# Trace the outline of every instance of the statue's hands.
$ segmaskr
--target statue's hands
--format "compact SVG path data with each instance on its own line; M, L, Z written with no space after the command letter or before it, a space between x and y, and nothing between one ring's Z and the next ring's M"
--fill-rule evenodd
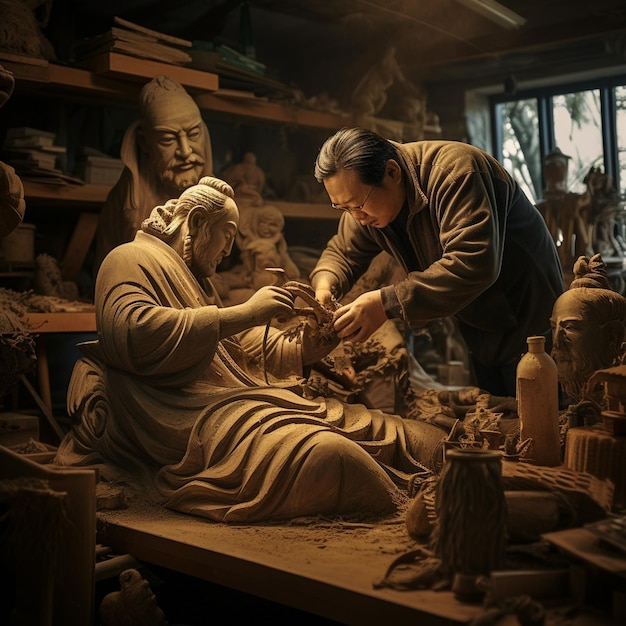
M334 315L334 328L340 338L357 342L365 341L388 319L384 310L380 290L376 290L363 293L352 302L337 309Z
M256 324L259 325L266 323L275 317L283 319L287 319L292 315L294 306L294 297L288 290L275 286L264 286L252 295L246 303L246 308Z

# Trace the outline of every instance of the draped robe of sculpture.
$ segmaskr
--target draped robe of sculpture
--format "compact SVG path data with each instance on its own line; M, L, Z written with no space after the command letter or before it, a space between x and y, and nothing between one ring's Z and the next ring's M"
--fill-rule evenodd
M396 485L425 469L407 451L407 420L358 405L347 405L335 400L308 399L294 392L302 387L301 344L290 334L274 329L263 346L264 328L254 328L228 340L219 340L218 299L208 283L203 289L178 255L165 242L140 231L134 241L115 248L104 261L96 285L96 310L99 342L84 349L90 354L77 362L68 391L68 407L75 424L61 444L55 462L63 465L103 464L102 474L154 487L160 500L169 508L219 521L246 522L316 514L363 513L391 513L406 496ZM264 370L279 376L266 383Z

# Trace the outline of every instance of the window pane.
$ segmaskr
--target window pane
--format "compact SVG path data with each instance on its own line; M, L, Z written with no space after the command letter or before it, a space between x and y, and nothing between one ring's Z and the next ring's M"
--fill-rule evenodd
M626 86L620 86L615 88L616 117L617 139L618 158L619 170L619 193L622 198L626 198Z
M541 196L542 185L541 178L541 158L539 146L538 113L537 99L532 99L509 102L498 105L497 114L502 126L502 162L505 168L512 174L528 197L535 203Z
M571 157L568 170L568 192L582 193L587 189L583 181L592 166L604 169L600 100L600 93L599 89L556 95L552 100L554 119L554 129L556 146L565 154Z

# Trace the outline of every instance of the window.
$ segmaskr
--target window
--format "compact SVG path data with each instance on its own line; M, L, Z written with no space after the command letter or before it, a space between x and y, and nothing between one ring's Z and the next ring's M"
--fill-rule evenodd
M507 95L492 96L491 105L494 145L492 151L511 173L534 202L541 201L545 183L542 163L544 157L556 147L568 158L567 191L581 194L586 188L584 180L591 168L599 168L611 177L622 199L626 198L626 78L602 79L594 83L576 84L546 89L538 89Z

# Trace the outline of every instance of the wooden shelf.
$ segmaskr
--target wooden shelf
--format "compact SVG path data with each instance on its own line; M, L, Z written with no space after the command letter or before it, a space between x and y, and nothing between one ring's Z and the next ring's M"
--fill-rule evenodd
M266 204L275 206L282 212L285 217L297 218L320 219L329 219L338 220L340 216L340 212L331 208L329 204L309 203L305 203L267 200Z
M102 96L135 105L140 89L146 81L159 74L169 75L182 84L194 98L201 110L252 120L291 124L324 129L338 129L352 124L354 120L350 114L340 115L274 103L263 97L251 97L248 92L242 92L239 98L236 90L225 89L220 93L218 75L210 72L147 60L111 52L82 62L85 67L69 66L0 53L0 61L13 72L16 79L16 88L44 91L46 96L87 96L95 100Z
M218 112L245 118L317 128L337 130L345 126L351 126L354 120L350 114L340 115L319 111L288 106L268 101L264 98L234 97L232 90L226 90L223 96L218 89L215 93L205 93L196 95L195 99L200 109L209 112Z
M60 185L56 184L48 184L44 182L23 181L24 190L27 207L31 202L40 205L47 205L75 207L84 208L89 205L99 209L105 200L110 189L109 185L83 184L85 185L71 184Z
M40 206L50 205L56 207L60 206L80 208L91 207L98 210L103 203L110 189L108 185L96 185L92 184L78 185L71 184L63 185L49 184L30 181L24 181L24 188L27 205L33 203ZM327 219L339 219L339 213L326 204L267 200L266 204L275 206L282 212L285 217L298 218Z
M187 67L163 63L112 52L108 52L83 60L80 65L96 74L113 77L126 81L140 79L142 83L158 75L166 75L177 81L192 93L196 91L203 92L209 92L217 90L219 85L219 78L216 74Z

